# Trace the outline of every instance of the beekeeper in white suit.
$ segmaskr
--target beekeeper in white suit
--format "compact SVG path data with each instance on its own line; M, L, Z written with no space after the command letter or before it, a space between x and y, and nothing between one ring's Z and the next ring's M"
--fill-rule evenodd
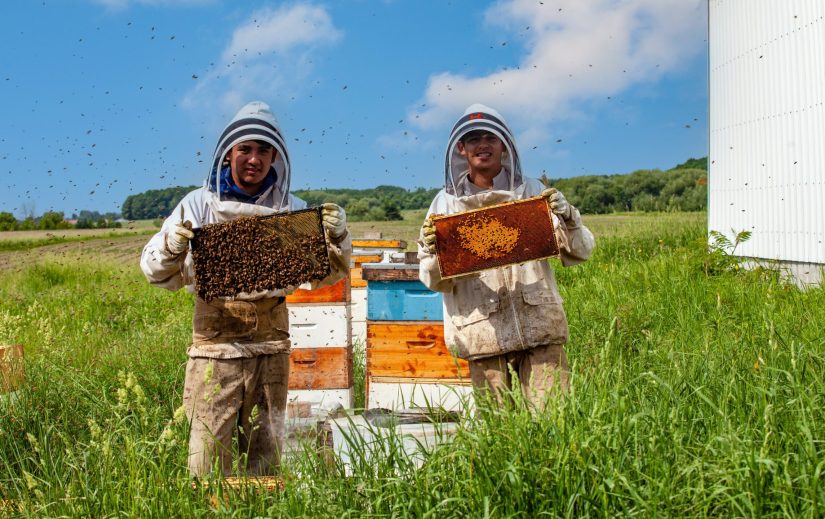
M215 466L225 475L232 471L232 437L237 429L239 452L247 457L246 473L250 475L272 474L279 467L288 384L290 342L287 310L284 300L287 290L266 292L242 293L233 298L220 298L207 302L196 296L193 324L193 342L189 348L184 390L184 405L191 423L189 450L189 469L194 476L204 476ZM192 259L188 252L190 240L194 235L190 228L230 220L245 215L266 215L305 208L307 203L289 193L291 170L285 140L273 113L265 103L257 101L245 105L224 129L218 141L209 174L204 186L187 194L144 248L140 266L151 284L171 290L185 286L194 293ZM334 204L324 204L322 211L323 225L328 238L331 275L307 288L316 288L334 283L348 274L351 246L344 210Z
M447 147L445 166L445 188L438 193L430 206L419 238L420 279L431 290L443 292L445 343L457 348L458 356L469 361L472 384L479 389L491 389L494 397L501 403L504 390L512 389L511 370L516 374L527 399L539 409L543 408L549 393L555 390L566 391L569 383L569 370L564 345L568 339L568 325L553 271L547 260L536 260L521 264L496 268L457 278L441 279L436 254L436 240L431 215L456 213L501 203L542 195L549 200L557 240L561 250L560 260L564 266L573 266L588 259L594 247L594 236L583 224L579 211L567 202L562 193L522 174L518 152L511 131L499 113L481 104L473 104L453 126Z

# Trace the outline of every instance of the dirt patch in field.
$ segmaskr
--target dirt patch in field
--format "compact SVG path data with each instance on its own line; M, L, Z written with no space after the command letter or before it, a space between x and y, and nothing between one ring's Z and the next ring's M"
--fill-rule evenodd
M78 242L69 242L43 246L24 251L0 252L0 270L14 270L43 261L57 261L61 262L79 259L122 264L133 264L137 267L142 249L149 240L149 236L141 235L118 238L104 238Z

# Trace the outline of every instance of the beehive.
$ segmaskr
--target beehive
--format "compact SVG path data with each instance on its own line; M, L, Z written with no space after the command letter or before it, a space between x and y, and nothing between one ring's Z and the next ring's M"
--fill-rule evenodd
M22 385L24 380L23 357L23 349L22 345L0 345L0 395L13 392L19 389Z
M317 421L324 418L328 412L338 407L348 408L352 406L353 377L352 372L352 348L349 311L350 285L349 276L332 285L314 290L297 290L288 296L286 300L289 314L291 350L288 401L288 430L305 426L312 428Z
M394 252L400 252L406 250L407 244L405 240L383 238L379 235L375 237L357 238L352 239L353 255L367 255L372 254L387 255Z
M208 301L216 297L231 297L243 292L266 291L298 286L312 280L322 279L330 273L330 267L319 207L291 212L264 216L241 217L227 222L206 225L195 230L192 247L196 291L200 297Z
M543 196L511 202L446 216L437 216L433 218L436 235L436 250L441 277L448 278L506 265L555 256L559 254L549 206Z
M370 254L353 254L351 258L351 287L350 298L351 318L352 340L357 341L363 344L366 338L367 283L362 277L362 265L372 263L378 263L384 261L384 255L372 253Z
M418 264L372 264L364 266L363 275L368 283L367 316L367 408L399 409L418 406L440 406L450 409L460 409L470 392L469 368L467 362L453 356L444 341L442 299L441 294L431 291L418 281Z
M329 429L324 447L338 460L346 475L353 475L353 465L366 461L385 459L389 443L398 447L397 455L405 457L415 466L421 466L427 458L426 453L438 445L451 441L460 426L455 422L399 423L393 426L380 426L366 418L368 411L363 414L332 419L325 424Z
M403 240L383 238L382 232L367 233L362 238L353 238L353 253L351 257L351 325L353 341L357 341L363 344L366 338L367 287L367 283L362 277L362 269L365 264L389 262L392 255L406 250L407 243Z

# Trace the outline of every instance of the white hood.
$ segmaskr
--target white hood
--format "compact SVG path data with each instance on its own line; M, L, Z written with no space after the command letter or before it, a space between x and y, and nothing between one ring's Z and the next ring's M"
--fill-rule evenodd
M275 184L270 188L271 192L264 192L260 198L262 204L277 208L286 207L290 184L291 169L286 146L280 127L270 108L266 103L259 101L253 101L244 106L233 118L222 132L215 150L206 183L207 189L217 194L220 201L220 173L227 151L240 142L251 140L257 140L266 142L273 146L278 155L271 165L269 174L275 176L276 180Z
M445 189L448 194L457 195L456 186L460 185L464 178L469 173L469 165L467 159L460 154L457 148L457 143L463 136L472 131L479 130L489 131L501 139L505 147L505 154L502 158L502 167L508 178L509 191L513 191L523 183L519 154L512 133L503 118L497 111L482 104L473 104L466 109L463 115L455 124L451 132L446 152L445 165Z

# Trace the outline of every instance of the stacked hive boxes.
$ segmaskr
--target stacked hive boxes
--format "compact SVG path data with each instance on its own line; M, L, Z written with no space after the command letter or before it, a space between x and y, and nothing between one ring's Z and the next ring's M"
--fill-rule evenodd
M289 311L291 351L288 402L288 418L323 418L329 411L339 407L348 408L352 406L352 392L353 384L351 331L349 325L350 281L348 277L331 286L313 290L298 290L286 298Z
M388 262L393 253L404 251L407 244L404 240L382 239L379 232L375 236L356 239L353 239L353 252L351 262L351 324L353 341L357 341L363 344L366 338L367 290L367 283L362 277L362 265L372 263Z
M465 361L455 358L445 344L443 332L443 310L441 294L428 290L418 279L418 265L409 263L396 264L371 264L363 266L362 277L368 282L366 404L367 408L401 409L415 407L442 407L449 410L461 410L471 394L468 365Z

